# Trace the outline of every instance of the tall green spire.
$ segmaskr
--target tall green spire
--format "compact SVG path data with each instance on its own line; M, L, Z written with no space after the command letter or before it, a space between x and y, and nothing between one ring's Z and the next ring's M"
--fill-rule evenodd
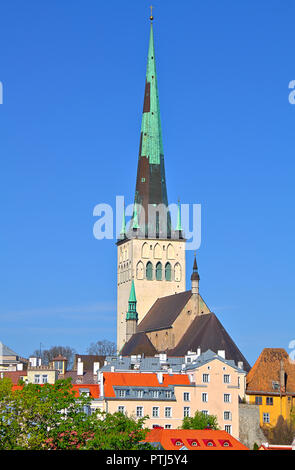
M128 309L126 317L126 320L138 320L138 315L136 309L136 305L137 303L135 291L134 280L132 280L132 282L130 294L128 304Z
M148 231L152 232L156 232L156 221L149 220L148 213L149 204L155 207L161 205L168 206L165 172L161 124L155 58L155 54L153 30L153 17L151 16L150 34L148 52L144 100L141 128L140 143L136 185L135 200L137 204L138 218L138 224L143 236L147 236ZM166 220L161 222L167 227L166 231L169 239L171 231L171 218L169 213ZM142 212L141 208L145 209Z
M142 136L141 156L148 157L150 164L160 164L161 156L163 153L162 132L161 127L157 80L156 72L155 55L153 32L153 26L151 21L150 31L150 35L146 76L146 90L144 102L144 106L141 129L143 137Z

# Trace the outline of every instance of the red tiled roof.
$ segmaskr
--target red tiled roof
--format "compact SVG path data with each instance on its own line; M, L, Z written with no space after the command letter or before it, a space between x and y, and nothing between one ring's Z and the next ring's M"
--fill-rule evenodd
M10 378L13 384L16 385L19 381L21 376L22 377L26 377L27 375L27 371L25 370L21 370L23 371L7 371L3 372L3 378Z
M73 389L76 393L76 397L80 396L79 395L79 390L84 389L82 388L89 390L91 398L99 398L100 394L99 389L99 385L95 385L91 384L87 385L86 384L82 384L80 385L73 385Z
M277 382L280 387L280 378L281 360L285 374L284 381L286 383L282 383L282 392L288 393L294 395L295 393L295 362L290 359L286 351L282 348L265 348L260 355L246 377L247 387L247 393L254 393L254 392L278 394L280 393L280 389L275 390L273 386L273 382Z
M82 388L89 390L91 399L92 398L99 398L100 395L99 386L97 383L96 385L90 384L83 384L79 385L73 385L72 387L75 392L75 396L78 397L79 395L79 390L84 389ZM12 390L13 391L20 390L24 387L17 385L13 385ZM40 384L41 388L43 385L44 384Z
M171 375L163 373L163 381L161 384L158 380L157 373L131 373L109 372L104 372L104 393L106 397L116 397L115 393L113 389L114 386L136 386L163 387L167 387L170 385L190 385L189 377L185 374L175 374Z
M225 431L205 430L194 430L172 429L152 429L147 435L144 442L156 443L160 443L165 450L178 450L183 446L190 450L249 450L247 447ZM208 442L212 442L213 446L207 446ZM182 443L179 445L175 445L178 443ZM198 445L194 445L195 442Z

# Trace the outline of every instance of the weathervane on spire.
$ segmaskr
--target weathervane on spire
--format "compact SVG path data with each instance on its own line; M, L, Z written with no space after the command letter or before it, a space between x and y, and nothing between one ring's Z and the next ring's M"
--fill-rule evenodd
M153 8L152 4L150 7L151 10L150 21L153 21L154 18L152 12Z

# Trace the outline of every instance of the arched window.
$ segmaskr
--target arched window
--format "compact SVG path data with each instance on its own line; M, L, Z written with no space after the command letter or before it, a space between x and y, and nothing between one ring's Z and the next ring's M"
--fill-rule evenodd
M173 246L171 245L173 244L169 244L167 248L167 258L170 259L175 259L175 251Z
M165 266L165 280L167 281L171 281L171 265L168 261Z
M158 262L156 266L156 280L162 280L162 263L160 262Z
M162 251L161 246L157 243L154 248L154 258L156 258L161 259L162 257Z
M148 280L152 280L153 278L153 266L151 262L149 261L146 266L146 279Z
M175 277L175 281L180 282L181 280L181 267L179 263L176 263L174 269Z
M136 275L137 279L141 280L144 279L144 266L142 262L143 261L139 261L137 265L136 271Z
M149 256L149 247L147 242L145 242L142 247L142 258L148 258Z

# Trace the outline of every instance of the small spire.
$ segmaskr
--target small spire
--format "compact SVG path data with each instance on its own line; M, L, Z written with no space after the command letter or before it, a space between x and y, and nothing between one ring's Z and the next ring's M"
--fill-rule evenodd
M126 226L125 209L125 204L124 202L123 212L122 221L122 225L120 235L123 237L127 236L126 235Z
M195 280L199 281L200 280L200 276L199 276L197 263L196 258L196 254L195 252L194 257L193 272L191 276L191 279L192 281Z
M134 207L133 218L133 222L132 226L134 230L138 229L140 228L138 222L138 215L137 208L137 204L135 201Z
M138 315L136 309L136 305L137 303L135 291L134 280L132 280L131 288L130 293L128 304L128 309L126 317L126 320L138 320Z
M182 231L181 220L181 212L180 201L178 198L178 205L177 222L176 231L182 232L180 231Z
M150 9L151 10L150 21L152 22L154 18L152 13L153 7L151 4Z

